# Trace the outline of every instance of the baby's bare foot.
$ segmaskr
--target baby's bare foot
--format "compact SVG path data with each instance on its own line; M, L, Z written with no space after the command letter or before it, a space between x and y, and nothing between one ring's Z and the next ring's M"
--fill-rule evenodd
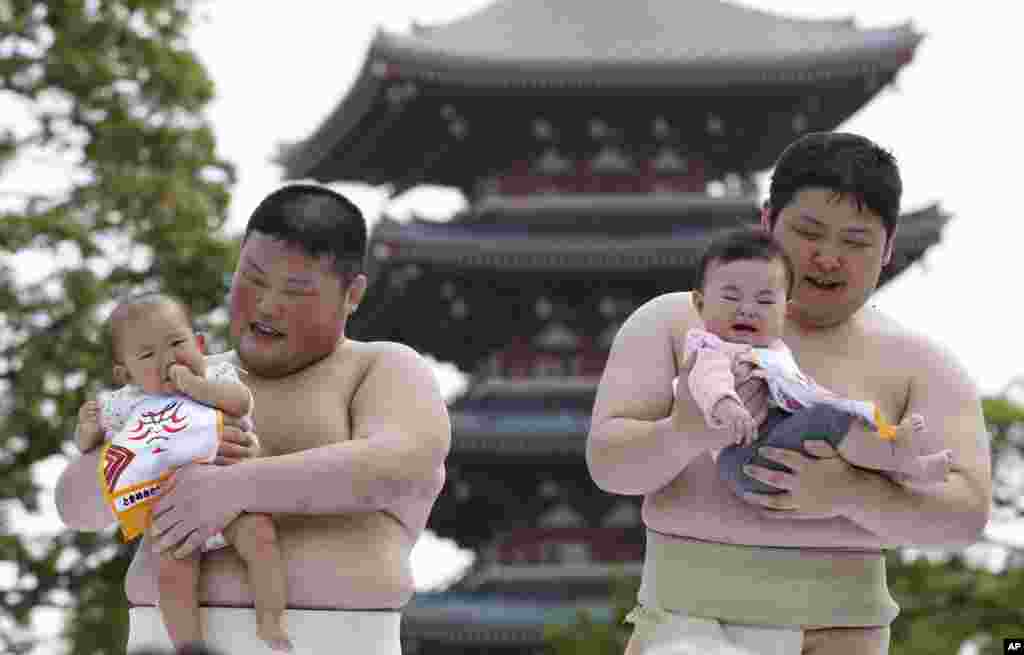
M919 414L911 414L898 424L896 428L896 441L903 445L909 444L911 440L923 433L925 429L925 421L923 416Z
M917 457L909 467L908 474L919 481L933 483L946 481L951 470L953 461L952 452L948 449L935 453Z
M916 435L924 432L925 428L925 420L923 416L919 414L912 414L902 421L899 428L905 431L909 431L910 436Z
M290 653L294 651L294 647L282 625L281 615L276 613L270 613L262 616L258 618L258 633L260 637L274 653Z

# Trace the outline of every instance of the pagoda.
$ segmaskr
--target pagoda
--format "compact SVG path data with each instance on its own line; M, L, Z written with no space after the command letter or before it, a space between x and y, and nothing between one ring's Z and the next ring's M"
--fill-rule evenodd
M803 132L833 130L890 84L912 57L922 37L910 25L862 30L851 20L798 20L714 0L647 0L625 3L578 0L498 0L465 18L437 26L414 26L410 34L377 33L353 87L308 139L284 148L280 157L287 178L386 185L394 196L421 184L453 186L467 198L467 209L445 221L380 219L370 236L369 291L350 328L357 338L398 340L470 374L468 390L452 402L453 441L446 486L430 518L429 529L477 552L477 561L467 576L445 592L418 593L404 613L403 636L407 653L543 653L545 625L570 623L581 609L598 619L611 617L610 581L639 574L643 551L640 500L598 491L586 470L584 449L596 387L615 333L629 312L656 295L691 288L698 258L713 230L758 221L757 174L770 168L783 148ZM923 256L938 240L947 216L934 206L902 216L893 261L883 274L883 284Z

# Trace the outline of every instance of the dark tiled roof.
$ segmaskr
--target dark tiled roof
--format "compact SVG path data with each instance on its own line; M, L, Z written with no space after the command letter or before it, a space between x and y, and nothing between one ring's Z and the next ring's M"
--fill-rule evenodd
M409 35L378 32L372 47L372 56L398 68L402 75L422 76L434 79L495 84L496 78L518 83L563 81L572 85L589 81L638 85L657 83L672 87L695 82L720 84L785 77L786 73L809 74L878 68L892 70L903 66L922 37L908 25L879 29L860 29L850 20L807 20L784 17L716 0L642 0L638 2L594 2L590 0L499 0L468 16L443 25L416 29Z
M867 102L911 60L922 36L909 25L861 30L850 20L804 20L782 17L716 0L650 0L634 2L595 2L591 0L498 0L477 12L448 24L416 29L408 35L378 32L351 88L308 139L283 147L278 158L288 178L313 178L325 182L344 180L393 185L396 192L422 183L455 186L469 193L479 179L530 155L537 143L528 130L532 119L547 118L566 132L562 145L582 151L592 143L574 130L594 110L629 132L644 132L656 116L670 116L683 130L682 139L707 158L708 171L764 170L797 133L833 129ZM725 119L725 133L718 137L703 132L709 113Z
M573 602L544 598L542 591L530 596L514 597L498 593L462 592L418 593L403 611L403 636L461 643L538 642L543 640L545 626L567 626L572 624L580 611L587 611L595 621L610 621L613 616L613 609L607 601L593 599Z

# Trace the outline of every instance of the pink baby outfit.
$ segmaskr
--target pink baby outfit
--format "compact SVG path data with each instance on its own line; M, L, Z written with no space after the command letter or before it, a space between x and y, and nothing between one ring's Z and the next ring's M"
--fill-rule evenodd
M735 390L738 368L746 363L755 367L751 375L765 379L774 407L789 415L804 410L823 405L860 420L875 431L877 437L868 442L863 439L847 440L843 443L843 456L854 465L892 473L903 479L926 483L944 481L952 463L952 453L948 449L926 455L918 448L879 448L879 440L892 440L896 435L895 427L888 422L874 403L844 398L819 385L800 370L789 348L779 339L768 348L727 342L706 330L692 329L686 334L685 347L686 356L695 356L696 360L687 381L691 394L704 415L709 428L723 428L713 415L714 405L724 398L732 398L741 402ZM759 444L793 449L801 443L798 436L782 434L788 430L785 421L773 420L771 429L765 425ZM846 435L844 428L841 434L831 435L830 441L836 448Z

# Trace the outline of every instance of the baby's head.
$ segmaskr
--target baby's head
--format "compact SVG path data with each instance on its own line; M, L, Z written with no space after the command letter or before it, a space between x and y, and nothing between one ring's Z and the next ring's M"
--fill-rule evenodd
M171 364L180 363L199 376L205 376L206 365L203 353L203 339L193 331L190 312L183 302L162 293L144 293L120 300L107 321L113 364L114 379L119 384L134 384L150 394L174 393L168 374Z
M729 342L745 343L755 346L767 346L782 335L787 301L792 290L794 275L791 262L771 234L759 228L745 228L723 234L712 241L699 263L696 288L693 293L693 302L704 321L705 329Z

